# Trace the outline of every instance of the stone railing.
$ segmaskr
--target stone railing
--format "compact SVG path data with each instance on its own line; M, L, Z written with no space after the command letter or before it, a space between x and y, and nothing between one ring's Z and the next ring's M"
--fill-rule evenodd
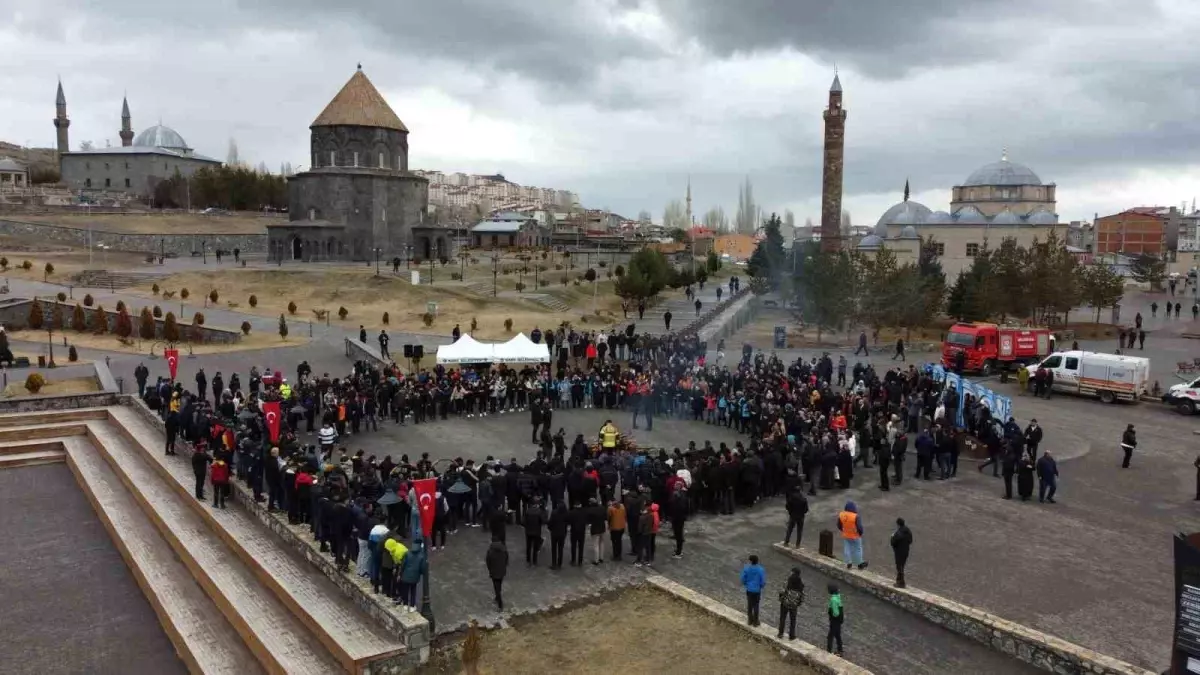
M0 234L43 240L79 247L102 244L112 250L159 254L171 254L181 257L187 257L203 248L209 251L239 249L246 254L265 254L267 250L267 236L265 232L261 234L135 234L106 231L92 228L41 223L25 222L15 219L0 219Z
M394 605L382 596L371 593L369 584L362 585L354 572L344 573L338 570L329 556L320 552L318 544L300 528L292 528L285 517L268 511L266 502L255 502L252 490L239 481L231 481L235 502L256 518L333 582L357 607L400 639L408 650L402 659L402 668L397 672L410 672L428 660L431 635L429 622L419 614L398 611ZM130 407L154 428L162 431L165 437L165 422L134 396L122 396L119 402ZM182 449L182 454L190 457L193 448L181 439L176 444L177 450Z
M910 588L896 588L890 579L866 570L848 569L837 559L825 557L805 549L793 548L777 543L772 546L778 552L801 562L828 576L835 578L941 626L1043 670L1055 673L1085 673L1097 675L1156 675L1151 672L1056 637L1004 619L976 608L958 603L928 592Z
M91 407L102 407L116 405L119 400L119 388L107 365L101 361L96 361L92 367L99 391L74 394L38 396L34 395L0 399L0 414L9 414L51 410L62 410ZM41 371L30 370L23 375ZM44 375L56 372L49 369Z

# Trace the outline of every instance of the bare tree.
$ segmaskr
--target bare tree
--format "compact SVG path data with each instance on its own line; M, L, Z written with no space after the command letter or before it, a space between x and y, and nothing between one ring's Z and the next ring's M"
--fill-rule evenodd
M739 190L738 210L735 219L735 231L739 233L752 234L758 229L758 211L753 198L753 189L748 175Z
M227 166L232 167L237 167L240 163L237 144L233 138L230 138L228 148L226 163Z
M687 229L689 225L687 221L686 209L681 201L677 199L669 202L664 209L662 226L668 230L675 229Z
M785 232L791 232L795 227L795 214L789 209L785 209L783 217L783 228Z
M704 227L717 232L723 232L728 230L729 222L722 206L717 206L709 209L703 216L702 221Z
M94 145L92 141L87 140L81 142L79 147L81 151L89 151L94 149Z

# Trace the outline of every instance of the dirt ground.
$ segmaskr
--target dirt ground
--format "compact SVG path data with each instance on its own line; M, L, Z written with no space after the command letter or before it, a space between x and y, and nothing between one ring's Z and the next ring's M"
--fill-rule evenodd
M303 335L299 334L299 326L289 324L289 336L285 342L277 333L253 332L237 343L229 344L198 344L191 346L193 354L206 354L225 353L268 348L277 349L303 346L309 342L306 331ZM147 341L134 339L134 345L125 345L113 334L96 335L91 333L79 333L69 329L55 335L66 335L69 344L81 348L93 349L132 354L148 354L157 345L157 349L163 349L162 343L157 341ZM15 341L45 342L46 331L9 331L8 336ZM65 362L66 350L56 343L56 362ZM185 342L178 345L182 355L186 354L189 347ZM221 327L233 330L233 327ZM31 358L36 362L36 355ZM61 348L62 356L58 355Z
M7 258L7 267L0 266L0 278L13 278L69 284L71 276L88 269L136 269L140 267L154 267L144 262L144 254L122 252L104 252L95 248L90 257L86 249L70 249L56 246L53 250L37 250L26 240L3 238L0 242L0 258ZM46 262L54 266L54 273L47 276L45 272ZM25 260L32 264L30 270L24 270L21 266Z
M54 224L69 227L86 228L89 224L98 231L147 234L168 233L223 234L266 234L266 224L283 220L287 216L281 215L266 216L256 213L231 215L209 216L198 213L177 213L119 214L89 215L85 213L70 213L46 215L25 215L13 216L16 220Z
M480 672L486 674L609 675L613 673L710 673L715 675L740 673L809 675L815 671L797 663L785 661L774 648L749 636L739 629L686 604L649 589L632 589L610 600L483 634ZM418 672L422 675L449 675L463 672L459 646L436 653Z
M99 391L99 385L94 377L71 378L55 381L48 371L41 371L42 376L46 378L46 383L38 393L37 396L53 396L94 392ZM32 395L24 388L24 378L17 381L10 382L4 390L2 396L6 398L28 396Z
M407 279L385 273L379 276L365 267L361 269L334 268L325 271L247 270L182 273L157 282L163 292L189 290L188 307L203 312L203 298L216 289L220 308L272 317L287 314L294 335L302 332L307 321L318 321L317 310L328 311L330 323L341 323L353 329L361 324L376 334L380 328L397 331L450 333L457 322L464 333L469 332L472 319L478 321L474 336L489 339L512 337L516 332L530 332L534 326L544 329L568 321L580 326L587 314L587 328L609 325L621 317L618 298L613 295L611 282L597 284L597 307L602 316L591 314L592 289L591 284L543 289L574 307L570 313L556 312L517 297L492 297L462 285L433 285L412 286ZM429 302L437 302L437 317L428 328L422 320ZM151 288L134 288L127 291L154 298ZM345 320L337 318L341 306L349 311ZM505 331L504 320L512 319L513 331ZM290 301L298 307L294 315L287 312ZM258 304L252 308L248 296L255 295ZM386 326L383 321L384 312L389 314Z

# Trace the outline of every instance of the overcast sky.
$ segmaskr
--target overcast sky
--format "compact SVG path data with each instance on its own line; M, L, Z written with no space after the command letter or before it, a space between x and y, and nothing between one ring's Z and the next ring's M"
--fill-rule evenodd
M1200 6L1195 0L853 0L351 0L210 0L0 1L0 141L52 147L55 81L61 75L68 103L72 149L84 140L117 145L121 96L127 92L136 131L160 121L180 132L197 151L224 160L231 137L248 162L308 164L308 126L360 63L409 128L412 168L504 174L518 183L575 190L588 207L609 208L632 218L643 208L660 218L667 200L681 198L690 173L696 214L720 204L733 216L740 179L749 174L763 211L790 209L819 222L822 114L835 66L845 89L847 121L844 204L856 224L873 224L910 179L913 197L936 209L947 209L952 186L1008 148L1009 156L1058 186L1058 212L1064 221L1139 205L1190 203L1200 189Z

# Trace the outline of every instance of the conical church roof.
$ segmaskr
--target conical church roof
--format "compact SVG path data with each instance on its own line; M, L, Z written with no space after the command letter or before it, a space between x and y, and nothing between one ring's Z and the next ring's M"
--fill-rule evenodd
M407 128L363 72L360 67L309 127L336 126L354 126L377 127L407 132Z

